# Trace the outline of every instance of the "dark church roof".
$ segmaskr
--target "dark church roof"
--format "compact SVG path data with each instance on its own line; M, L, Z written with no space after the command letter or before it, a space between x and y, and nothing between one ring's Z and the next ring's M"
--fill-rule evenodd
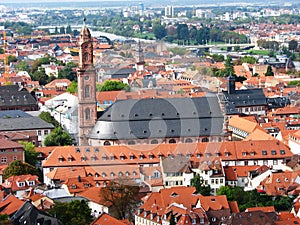
M13 131L28 130L47 129L54 129L54 126L50 123L48 123L38 117L19 117L15 118L1 118L0 121L0 131Z
M109 107L98 120L90 134L90 138L102 140L133 139L162 138L169 137L193 137L217 135L221 135L223 130L223 125L224 119L217 97L214 95L198 98L182 98L148 99L135 99L118 101Z
M26 106L37 106L37 101L34 96L30 94L26 88L19 88L19 86L15 85L8 85L4 86L0 86L0 109L3 108L17 107Z
M39 210L33 205L30 202L26 201L19 210L15 213L11 219L12 220L14 221L14 225L28 224L29 225L35 224L44 225L61 225L61 222L56 218L55 218L40 210Z
M21 118L27 117L31 117L33 116L20 110L2 110L4 111L0 111L0 119L5 118L18 118L23 117Z
M136 70L135 68L116 68L118 69L113 69L106 71L107 72L103 75L106 77L115 78L126 78L131 74L137 71Z
M242 107L261 106L266 106L267 104L267 100L265 94L264 94L262 89L248 89L244 90L236 90L232 93L230 95L227 91L223 91L224 99L226 103L225 107L226 111L226 114L232 114L237 113L236 108Z

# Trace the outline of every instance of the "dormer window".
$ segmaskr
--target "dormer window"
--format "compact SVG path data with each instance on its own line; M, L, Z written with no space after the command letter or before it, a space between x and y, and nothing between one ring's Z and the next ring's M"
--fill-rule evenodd
M256 153L252 151L251 153L250 151L250 156L254 156L255 154Z
M115 175L112 171L110 175L112 177L114 177Z
M72 157L68 157L68 162L72 162Z
M144 155L142 154L141 155L140 153L139 158L141 161L144 157Z
M130 160L133 160L134 158L134 156L132 155L130 155Z
M106 173L102 173L102 177L106 177Z
M228 157L229 156L229 152L225 152L225 156Z
M35 181L28 181L28 185L30 186L34 186L35 185Z
M96 161L96 156L94 155L92 155L91 158L92 161Z
M81 156L81 161L84 162L86 161L86 156Z
M137 174L134 170L133 172L133 176L136 176Z
M242 155L245 156L247 155L247 152L242 152Z
M75 185L76 184L70 186L71 189L76 189L78 187Z
M283 155L285 155L285 150L280 150L280 154Z
M123 176L123 173L121 172L119 172L118 176L119 174L119 177Z
M276 155L277 154L276 150L272 150L271 153L272 155Z
M107 156L105 154L103 157L102 155L102 160L105 161L107 160Z
M18 182L18 186L21 187L25 186L25 182Z
M267 155L267 151L266 150L262 150L262 155Z
M123 154L121 157L120 155L120 160L125 160L125 156Z
M200 152L199 154L198 152L196 155L197 158L200 158L201 156Z

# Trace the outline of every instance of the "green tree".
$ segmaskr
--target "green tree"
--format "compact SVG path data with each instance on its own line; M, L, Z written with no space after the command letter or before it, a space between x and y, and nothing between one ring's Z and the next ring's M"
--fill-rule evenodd
M11 162L8 167L4 170L3 174L3 178L6 179L11 176L26 175L26 174L37 175L39 174L37 169L33 166L27 163L23 162L19 160L14 160L16 161Z
M4 54L4 50L1 46L0 49L0 54Z
M296 80L288 82L288 85L291 86L300 86L300 81Z
M174 212L171 212L169 224L172 225L176 225L175 217L173 213Z
M273 76L274 74L273 70L272 72L272 67L269 65L268 64L267 71L265 74L265 76Z
M75 79L77 78L76 71L73 69L77 67L77 64L72 62L68 62L70 63L67 63L63 69L58 72L58 78L65 78L70 80L71 81L77 80Z
M70 135L66 132L60 127L56 127L45 139L44 144L46 146L63 146L70 145L74 142L73 141Z
M14 62L17 62L18 60L16 56L10 55L7 57L8 63Z
M210 196L211 194L211 189L210 185L205 185L205 181L204 181L203 177L198 174L193 178L191 180L191 186L194 186L196 189L197 193L199 193L205 196Z
M104 91L109 91L124 90L128 91L130 90L130 86L119 81L117 81L107 80L107 82L106 80L102 86L101 86L100 90L101 92Z
M133 213L137 207L140 201L139 197L138 199L139 187L136 185L132 185L130 180L120 179L116 180L111 180L108 185L104 188L100 189L100 194L104 201L110 203L111 203L112 206L111 211L113 216L119 219L122 219L126 218L130 220L131 221L133 221L134 217Z
M39 153L35 151L35 147L33 143L31 142L20 141L19 143L23 145L24 146L25 158L25 162L33 166L36 166L37 158L38 154Z
M61 28L60 26L60 34L65 34L66 33L65 29L66 28L62 26Z
M290 197L286 196L277 196L275 199L274 204L275 210L278 211L290 211L292 207L292 199Z
M185 40L183 41L189 40L189 32L187 24L178 24L177 27L177 36L179 40Z
M155 23L153 26L153 32L156 38L156 39L160 40L166 36L167 35L167 31L165 27L165 26L162 25L158 23Z
M91 210L88 205L86 201L83 200L79 201L80 200L76 200L68 203L66 202L56 202L53 207L49 210L49 213L57 218L61 221L63 225L75 225L73 224L80 225L84 225L89 224L92 222L93 218L91 215Z
M187 53L187 52L188 51L183 48L177 47L173 47L175 48L168 48L168 51L170 51L175 55L183 55Z
M52 115L48 112L43 112L45 111L41 112L39 115L39 118L47 122L52 124L53 125L55 126L53 127L58 127L60 126L59 122L55 120L53 116L50 116Z
M40 68L40 69L34 72L32 76L32 79L39 82L40 85L44 85L47 84L49 77L45 72L45 69L44 68Z
M72 30L70 25L69 24L66 28L66 34L72 34Z
M257 61L255 57L249 56L244 56L244 58L243 56L241 60L243 64L244 63L255 64Z
M219 62L223 62L224 60L224 55L218 54L213 54L212 57L214 61Z
M72 82L69 87L68 87L66 91L72 94L77 93L78 89L78 83L76 81L72 81Z
M298 45L298 42L296 40L292 40L288 42L288 49L293 52L297 49Z
M18 72L19 71L27 71L29 74L30 70L29 67L26 61L23 61L19 62L19 63L15 65Z
M260 206L269 206L275 204L272 200L272 196L262 195L259 194L256 190L250 191L244 191L242 187L223 186L218 190L217 195L226 195L228 201L237 201L240 211L244 211L246 208Z

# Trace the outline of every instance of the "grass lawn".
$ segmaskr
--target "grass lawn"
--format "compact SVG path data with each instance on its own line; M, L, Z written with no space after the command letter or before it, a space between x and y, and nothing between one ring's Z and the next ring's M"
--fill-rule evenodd
M269 55L271 51L269 50L248 50L247 53L252 54L268 56Z

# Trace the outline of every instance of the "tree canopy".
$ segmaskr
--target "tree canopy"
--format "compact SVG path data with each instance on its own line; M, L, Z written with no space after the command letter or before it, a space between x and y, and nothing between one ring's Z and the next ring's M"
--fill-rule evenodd
M53 207L49 210L49 213L57 218L61 221L63 225L72 225L76 224L77 225L84 225L89 224L92 222L93 218L91 215L91 210L88 205L84 200L78 201L80 200L76 200L68 203L66 202L56 202Z
M36 165L38 152L35 151L35 147L33 143L29 142L20 141L19 143L23 145L24 147L25 158L25 162L33 166L35 166Z
M197 193L199 193L205 196L210 196L211 194L211 189L210 185L205 185L205 183L203 177L202 177L198 174L192 179L191 180L191 186L194 186L196 189Z
M39 175L38 172L38 170L33 166L27 163L23 162L19 160L14 160L16 161L11 162L8 167L4 170L3 174L3 178L6 179L9 177L14 176L30 174L33 175Z
M153 32L156 38L157 39L161 40L163 38L167 35L167 31L165 27L165 26L162 25L158 23L154 23L153 28Z
M139 187L135 185L131 185L129 180L120 179L118 180L112 180L106 187L101 189L100 192L101 197L102 196L103 200L112 204L112 215L118 219L122 219L126 218L133 222L134 218L133 212L137 208L139 201L138 196L137 198L139 191Z
M53 124L55 127L59 127L60 126L59 122L55 120L53 116L50 116L52 115L48 112L44 112L44 111L40 113L39 118L40 118L46 122Z
M120 81L106 80L102 86L99 87L101 88L97 91L103 92L101 91L110 91L123 90L128 91L130 90L130 86L127 84L125 84Z
M72 145L73 141L71 137L68 132L63 131L63 129L59 126L60 127L56 127L45 139L44 144L46 146L61 146Z
M274 201L272 201L272 196L264 195L259 194L256 190L250 191L244 191L242 187L223 186L218 190L217 195L226 195L228 201L237 201L239 208L241 212L248 208L252 207L263 206L267 206L276 205ZM287 202L283 200L284 204ZM283 205L280 202L279 205Z
M72 81L72 82L69 87L68 87L66 91L72 94L77 93L78 89L78 83L76 81Z

